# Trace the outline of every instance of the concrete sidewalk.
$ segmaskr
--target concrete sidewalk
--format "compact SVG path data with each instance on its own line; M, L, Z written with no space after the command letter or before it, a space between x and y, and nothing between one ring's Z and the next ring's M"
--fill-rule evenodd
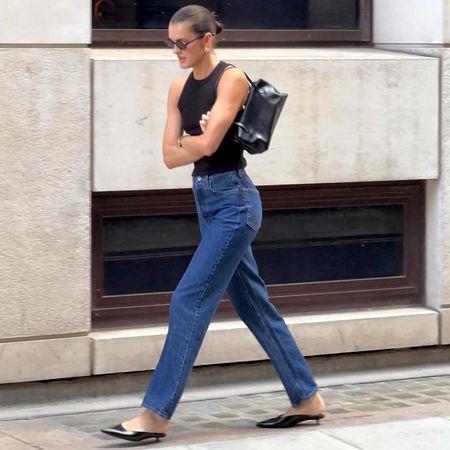
M16 420L5 420L0 422L0 450L87 450L91 449L160 448L175 450L262 450L278 448L285 449L343 450L348 449L378 450L382 449L437 450L450 448L450 375L440 376L357 384L347 384L322 388L321 392L327 402L328 408L326 417L319 426L303 424L291 429L279 430L268 430L255 427L256 421L276 415L288 406L287 398L283 392L269 392L197 401L185 401L180 404L166 438L158 443L147 442L134 444L112 438L99 432L100 428L116 424L138 413L140 408L129 408L46 416L44 404L38 417Z
M450 445L450 416L446 419L437 417L416 420L391 422L387 423L334 428L330 428L322 431L308 431L298 430L258 437L199 444L166 447L166 449L177 450L260 450L291 449L336 450L353 450L357 449L366 450L395 449L422 450L429 450L448 449Z

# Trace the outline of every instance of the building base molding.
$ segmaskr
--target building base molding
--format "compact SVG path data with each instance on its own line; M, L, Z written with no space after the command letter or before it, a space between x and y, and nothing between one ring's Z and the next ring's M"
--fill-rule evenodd
M59 379L71 377L82 377L91 375L91 339L86 336L83 337L72 337L48 339L6 342L0 343L0 384L42 380Z
M428 346L439 345L439 313L422 307L404 307L373 310L291 316L285 319L305 355L309 356ZM146 328L92 332L90 336L93 342L93 374L97 375L102 374L151 370L155 368L167 331L167 327L151 327ZM240 320L213 322L209 329L195 365L210 365L268 360L267 356L250 332Z
M88 377L92 375L114 374L153 370L156 365L166 337L167 326L153 326L145 328L95 331L85 336L19 341L0 342L1 367L0 372L0 384L79 377ZM449 329L450 309L440 312L421 307L403 307L322 314L296 315L286 317L286 321L305 356L320 356L433 346L450 343L450 335L439 331L441 327ZM243 323L237 319L212 323L209 329L195 365L202 366L267 361L268 357Z

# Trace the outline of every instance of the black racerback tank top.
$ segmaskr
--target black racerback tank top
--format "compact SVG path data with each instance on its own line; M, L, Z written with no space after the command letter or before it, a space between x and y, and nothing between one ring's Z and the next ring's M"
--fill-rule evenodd
M199 80L195 79L192 71L184 86L178 102L178 107L180 111L182 120L182 127L187 134L195 136L202 133L199 123L202 115L211 109L216 100L216 89L221 76L229 64L221 60L219 63L206 78ZM206 156L195 162L192 176L208 175L209 174L241 169L246 166L246 162L243 156L243 150L241 146L233 141L236 126L232 125L224 137L216 152L210 156Z

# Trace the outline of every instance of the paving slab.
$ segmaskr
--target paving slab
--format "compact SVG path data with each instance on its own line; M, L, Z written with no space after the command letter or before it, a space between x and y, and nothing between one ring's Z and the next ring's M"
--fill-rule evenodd
M17 450L23 448L18 444L29 445L29 447L22 447L26 449L30 448L42 450L83 450L99 448L95 446L103 443L94 436L78 432L76 429L63 426L50 419L36 419L34 420L24 420L4 422L0 422L0 436L5 435L14 438L14 445L10 446L5 446L9 443L3 444L4 448L0 447L1 450Z
M419 420L402 421L371 425L346 427L324 431L312 431L308 432L298 431L294 433L284 429L282 436L264 436L219 442L211 442L181 446L173 446L165 447L166 450L271 450L278 448L289 450L304 448L310 448L316 450L373 450L406 448L410 450L432 450L448 448L450 440L450 421L444 418L427 418Z
M36 446L21 441L12 437L5 435L0 432L0 450L32 450L32 449L36 450Z
M404 448L410 450L427 450L448 449L450 446L450 422L442 418L436 417L418 420L395 422L390 422L382 424L363 425L358 427L351 427L325 431L328 435L339 439L355 448L363 450L398 449Z
M4 446L0 446L0 450L27 450L31 449L52 450L68 449L72 450L109 449L124 449L129 448L150 449L163 448L169 450L265 450L277 448L288 450L296 450L302 448L310 448L316 450L348 450L355 449L368 450L384 448L408 448L408 450L424 450L440 448L444 449L450 438L448 433L436 438L436 428L427 428L422 435L422 439L412 443L408 442L406 447L400 447L398 435L385 435L382 441L378 441L378 436L384 432L383 428L374 430L370 429L358 430L358 426L342 430L344 435L337 434L331 429L326 432L319 432L299 430L296 435L285 429L275 437L271 432L251 438L239 437L235 435L227 436L221 435L221 441L216 441L218 435L214 431L208 436L202 438L209 438L208 442L194 443L187 445L170 445L171 439L170 433L167 440L157 443L133 444L112 439L106 439L102 442L95 439L91 436L89 440L73 439L75 436L58 431L50 434L46 433L32 444L27 445L16 440L7 440ZM409 430L407 423L403 428L404 433L413 432L418 423L411 423ZM376 432L378 445L370 445L374 438L374 432ZM352 440L345 440L355 434L356 438ZM424 445L424 441L431 445Z
M310 432L302 435L301 433L294 434L288 433L282 436L270 436L266 437L242 439L237 441L215 442L185 446L187 450L267 450L282 449L303 449L326 450L355 450L354 446L346 444L333 437L320 432ZM176 450L169 447L165 449Z

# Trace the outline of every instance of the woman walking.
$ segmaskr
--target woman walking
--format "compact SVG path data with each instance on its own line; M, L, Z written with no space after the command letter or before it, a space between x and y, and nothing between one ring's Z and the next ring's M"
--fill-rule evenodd
M166 126L163 141L164 163L170 168L193 164L193 188L202 239L171 300L168 333L163 350L144 397L142 414L119 425L101 431L119 438L134 441L164 437L171 418L181 397L207 329L223 294L227 291L232 303L240 317L256 337L269 356L286 390L292 406L280 416L257 423L259 427L273 428L290 427L306 420L319 421L323 416L325 406L309 368L282 318L269 300L264 282L259 276L250 246L260 226L262 215L259 193L244 170L246 164L241 146L233 142L233 122L248 95L248 83L242 71L218 59L214 51L214 37L223 30L214 13L201 6L191 5L179 10L171 19L168 29L168 43L177 57L181 68L192 70L189 76L174 81L169 89Z

